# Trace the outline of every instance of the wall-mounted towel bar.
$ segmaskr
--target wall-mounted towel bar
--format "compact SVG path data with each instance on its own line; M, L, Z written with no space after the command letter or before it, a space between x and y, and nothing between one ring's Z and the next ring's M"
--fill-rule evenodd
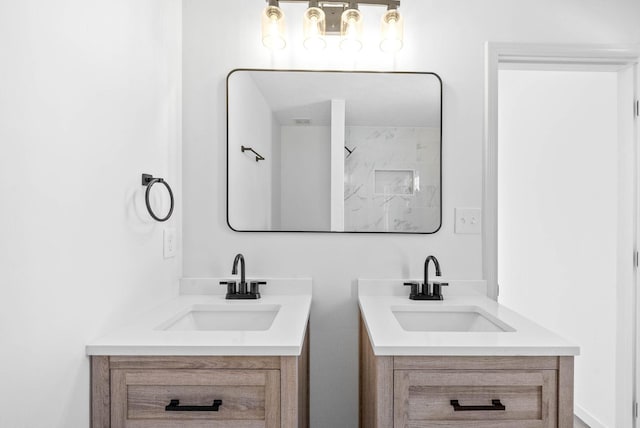
M142 174L142 185L147 187L145 194L145 201L147 209L152 218L159 222L164 222L168 220L171 216L173 212L174 208L174 198L172 190L168 183L164 179L159 177L154 177L149 174ZM152 186L157 183L162 183L166 188L169 194L170 198L170 208L168 212L165 217L158 217L153 211L150 204L150 193Z
M261 160L265 160L265 158L250 147L241 146L241 150L244 154L245 151L249 151L253 152L256 156L255 160L257 162Z

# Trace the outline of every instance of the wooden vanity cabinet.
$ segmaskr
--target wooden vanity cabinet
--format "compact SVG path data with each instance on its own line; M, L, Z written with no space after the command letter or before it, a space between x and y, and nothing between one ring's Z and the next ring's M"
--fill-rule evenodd
M573 428L573 357L557 356L528 357L492 356L483 357L445 356L375 356L365 327L361 317L360 322L360 428L419 428L436 427L461 428L466 427L485 428ZM459 410L455 411L451 400L458 400ZM470 410L469 406L482 406Z
M301 356L91 356L91 428L309 428L309 349L307 332ZM221 400L220 406L215 406L216 400Z

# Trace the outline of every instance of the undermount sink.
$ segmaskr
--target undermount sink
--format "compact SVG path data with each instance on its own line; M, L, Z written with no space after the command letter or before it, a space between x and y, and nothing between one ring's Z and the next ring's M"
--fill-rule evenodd
M420 309L413 305L409 306L395 306L390 309L402 328L406 331L443 332L513 332L515 329L476 306L427 307L421 308Z
M270 328L280 308L280 305L238 305L233 304L229 305L193 305L186 312L182 312L159 326L157 330L180 331L264 331Z

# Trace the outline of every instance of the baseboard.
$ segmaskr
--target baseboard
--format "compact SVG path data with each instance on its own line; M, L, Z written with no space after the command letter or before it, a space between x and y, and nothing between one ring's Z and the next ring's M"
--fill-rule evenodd
M575 415L591 428L610 428L607 427L597 419L594 417L580 406L574 403L574 409Z

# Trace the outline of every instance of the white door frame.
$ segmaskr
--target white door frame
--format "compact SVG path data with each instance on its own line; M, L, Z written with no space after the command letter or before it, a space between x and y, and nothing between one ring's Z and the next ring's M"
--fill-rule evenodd
M485 48L485 113L484 117L483 202L482 210L483 226L482 234L483 250L483 278L487 281L489 297L496 299L498 294L497 279L497 202L498 110L498 72L501 64L510 64L513 68L519 64L530 69L536 65L555 65L554 69L585 69L585 67L600 67L604 69L617 70L640 63L640 46L600 46L498 43L488 42Z
M500 43L488 42L485 47L485 95L484 136L482 228L483 262L483 277L487 282L488 296L496 301L499 291L497 280L498 270L498 200L497 196L498 188L498 73L500 68L544 69L565 70L595 70L618 71L635 66L636 74L633 99L637 100L640 96L639 90L640 80L637 76L640 62L640 45L573 45ZM629 301L637 303L629 305L629 313L633 319L632 324L621 333L632 342L633 355L626 355L618 359L618 379L632 371L632 388L624 386L622 391L617 391L619 405L615 413L627 421L636 401L638 384L636 370L638 352L637 347L638 318L637 314L640 296L636 292L636 287L638 272L636 268L632 293L634 297ZM636 214L634 218L634 254L638 248L638 199L638 173L639 165L637 148L639 135L637 119L634 125L635 156L634 187ZM632 418L634 428L636 425L636 418Z

